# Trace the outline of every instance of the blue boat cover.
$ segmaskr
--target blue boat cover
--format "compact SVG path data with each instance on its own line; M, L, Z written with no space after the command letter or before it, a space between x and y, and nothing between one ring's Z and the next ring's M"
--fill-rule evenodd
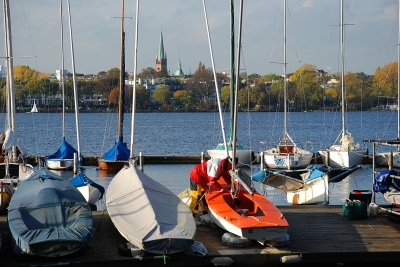
M385 193L390 187L394 188L398 191L400 191L400 180L390 177L390 175L393 175L400 176L400 172L399 172L392 170L382 170L375 178L375 180L373 186L373 190L374 192L378 192Z
M114 146L114 147L105 153L104 154L103 158L106 160L128 160L130 155L130 151L126 146L121 139L118 139L117 143Z
M71 184L75 186L76 187L86 186L88 182L89 184L90 182L91 186L92 186L98 189L101 193L100 199L102 198L105 191L104 187L96 183L87 177L84 173L80 172L75 176L75 177L70 180Z
M70 254L80 249L86 247L88 243L92 238L95 231L93 224L92 212L89 205L79 191L68 181L50 171L43 169L39 169L20 185L12 197L9 205L8 216L9 227L12 237L11 239L13 252L18 255L60 256Z
M75 153L78 153L76 149L65 140L65 138L63 138L62 143L59 149L54 154L47 156L46 155L45 161L47 161L47 159L73 159ZM84 162L84 158L81 154L80 156L80 163L83 164Z

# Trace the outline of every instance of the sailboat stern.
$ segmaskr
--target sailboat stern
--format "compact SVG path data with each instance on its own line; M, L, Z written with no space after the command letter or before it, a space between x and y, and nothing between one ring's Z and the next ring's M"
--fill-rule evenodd
M335 145L329 149L317 151L321 157L325 165L332 167L350 167L355 166L361 164L364 159L367 155L367 149L349 150L343 150L340 145Z
M270 168L275 169L295 169L306 168L310 163L314 154L304 149L301 149L292 145L280 145L276 148L272 148L267 150L263 152L265 164Z

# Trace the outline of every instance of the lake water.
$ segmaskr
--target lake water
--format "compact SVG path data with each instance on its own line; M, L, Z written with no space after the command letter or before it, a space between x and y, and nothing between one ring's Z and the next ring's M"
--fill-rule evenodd
M199 155L222 141L219 117L218 113L138 113L135 117L135 155L141 152L145 155L175 154L180 155ZM288 132L292 139L300 146L307 144L306 148L315 152L332 144L337 137L341 129L341 112L306 112L302 113L288 113ZM16 119L18 138L32 155L46 155L54 153L62 142L62 115L55 113L46 113L30 114L18 113ZM283 135L283 113L239 113L238 122L238 139L242 144L247 145L256 153L270 145L276 144ZM117 138L117 113L80 113L79 118L81 151L83 155L100 155L111 148ZM347 117L348 130L357 142L368 139L391 139L397 136L397 112L370 112L348 112ZM171 164L169 165L144 165L144 172L170 189L173 193L178 194L189 187L188 173L194 164ZM372 190L372 166L365 165L342 182L330 185L330 203L335 205L342 204L352 190L357 189ZM93 167L85 166L85 174L91 179L107 188L110 181L116 173L106 171ZM285 193L280 190L258 184L254 186L261 192L266 192L268 198L277 205L287 205ZM69 112L66 116L66 140L76 148L75 115ZM125 143L130 144L131 120L131 114L127 113L125 117L123 130ZM245 169L249 174L259 171L259 166L255 165ZM376 203L380 204L387 203L381 195L377 195ZM229 114L224 115L226 132L229 128ZM72 177L72 172L59 172L66 178ZM5 115L0 113L0 123L5 123ZM372 153L371 143L364 143L369 148ZM259 142L266 143L259 146ZM101 202L98 209L102 209Z

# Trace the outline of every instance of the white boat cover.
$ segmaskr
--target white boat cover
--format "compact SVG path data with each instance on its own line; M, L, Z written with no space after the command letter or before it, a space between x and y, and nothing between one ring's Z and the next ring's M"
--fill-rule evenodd
M52 256L50 257L67 255L85 247L91 239L95 231L90 207L80 192L68 181L45 169L39 169L20 185L12 197L9 205L8 218L9 226L12 237L12 244L13 252L18 255L29 255Z
M194 241L196 229L195 221L188 206L180 200L177 196L164 186L136 168L133 163L128 166L123 167L116 175L110 183L106 195L106 204L107 210L115 226L123 237L129 242L140 249L153 253L160 254L170 254L182 251L191 247Z

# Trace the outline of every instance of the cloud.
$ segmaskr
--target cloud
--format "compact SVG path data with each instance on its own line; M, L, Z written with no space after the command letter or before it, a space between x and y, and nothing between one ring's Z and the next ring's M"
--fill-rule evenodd
M302 8L309 8L314 6L314 4L312 0L307 0L303 3Z

